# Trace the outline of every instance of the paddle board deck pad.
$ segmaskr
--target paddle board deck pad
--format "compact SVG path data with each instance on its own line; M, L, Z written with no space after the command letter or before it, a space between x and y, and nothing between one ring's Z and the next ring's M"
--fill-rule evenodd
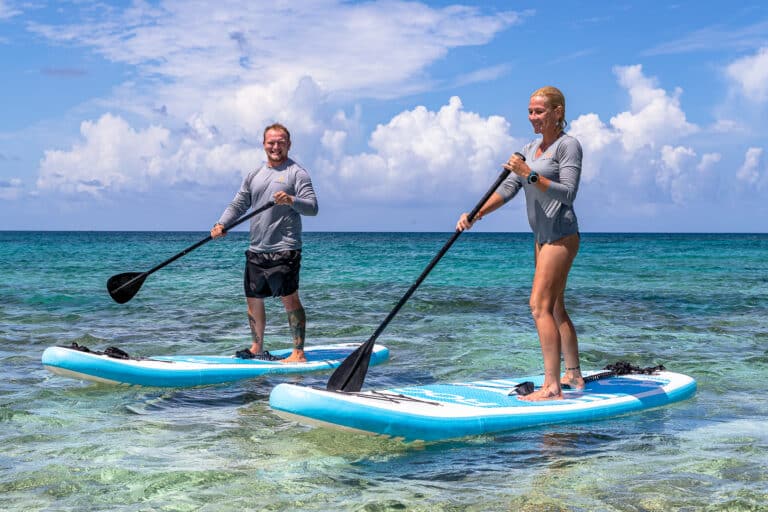
M140 357L131 357L121 350L111 347L104 352L95 352L75 344L69 347L57 346L47 348L42 355L42 363L47 370L59 375L103 383L161 387L187 387L222 383L270 375L290 375L334 369L361 344L354 343L309 346L305 348L306 363L283 363L279 361L265 361L253 359L240 359L233 356L209 356L203 355ZM371 365L380 364L389 358L389 349L377 344L371 356ZM270 351L272 355L283 359L292 353L291 348Z
M283 383L274 388L270 396L270 406L278 415L297 422L390 437L405 441L434 441L507 431L548 424L592 421L665 405L689 398L695 394L696 382L692 377L672 372L660 371L650 375L609 375L587 382L584 390L563 389L564 399L539 402L527 402L519 399L515 391L520 384L530 380L538 388L543 382L543 376L458 383L402 387L376 391L351 392L333 391ZM586 377L606 372L584 372Z

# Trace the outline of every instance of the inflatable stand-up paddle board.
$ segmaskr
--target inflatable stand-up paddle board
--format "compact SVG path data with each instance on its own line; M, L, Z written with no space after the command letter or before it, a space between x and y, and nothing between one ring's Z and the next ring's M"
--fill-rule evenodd
M584 390L563 389L564 399L531 403L519 399L520 388L529 387L528 392L543 383L543 376L477 381L473 382L400 387L376 391L351 392L335 391L283 383L274 388L270 396L270 406L280 416L301 423L389 437L404 441L434 441L507 431L549 424L593 421L666 405L689 398L695 394L697 381L686 375L665 371L657 371L650 374L617 375L613 372L584 372L586 386Z
M290 375L334 369L361 344L351 343L309 346L305 348L306 363L286 363L253 359L240 359L233 356L182 355L176 356L131 357L123 351L112 346L103 352L95 352L74 343L70 347L56 346L47 348L42 355L42 363L45 368L58 375L104 383L160 387L185 387L224 383L238 380L270 375ZM371 365L380 364L388 359L390 350L377 344L371 358ZM284 358L291 354L292 348L270 351L273 356Z

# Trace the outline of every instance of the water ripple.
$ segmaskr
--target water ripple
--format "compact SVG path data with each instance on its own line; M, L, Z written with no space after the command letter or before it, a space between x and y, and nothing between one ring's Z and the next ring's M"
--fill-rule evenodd
M249 380L230 384L177 390L96 385L52 375L40 366L40 355L47 346L75 342L100 350L114 344L137 356L192 353L225 354L244 347L249 337L240 282L245 234L235 233L184 257L148 279L137 296L124 306L113 303L104 289L108 277L119 272L143 270L199 240L203 233L0 233L0 258L6 265L0 288L0 444L0 493L8 510L250 510L371 510L759 510L768 500L767 436L768 399L759 386L768 379L768 235L668 235L586 234L568 284L569 309L578 329L583 367L601 368L622 358L642 366L659 364L696 377L700 388L694 399L665 408L589 424L565 425L419 445L301 425L275 415L267 405L270 390L281 381L324 387L327 374ZM368 370L366 388L513 376L540 371L540 348L527 305L532 271L530 234L472 234L456 243L378 339L391 349L391 361ZM371 335L448 238L446 233L307 233L302 274L302 298L308 311L308 343L364 341ZM282 304L268 300L267 348L290 346ZM42 249L68 257L43 260L34 256Z

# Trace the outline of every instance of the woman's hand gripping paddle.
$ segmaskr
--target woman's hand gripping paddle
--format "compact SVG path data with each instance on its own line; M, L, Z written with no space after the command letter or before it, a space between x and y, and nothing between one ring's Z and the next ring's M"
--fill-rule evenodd
M449 249L463 231L457 229L452 236L424 270L415 282L404 295L393 309L379 326L371 337L347 357L334 372L329 379L326 388L331 391L360 392L366 375L374 345L377 338L418 287ZM481 208L511 172L505 169L499 176L496 181L477 204L467 217L469 223L473 220ZM519 153L515 153L520 159L525 160L524 156Z
M151 274L213 239L211 235L187 248L174 256L145 272L130 272L118 274L111 277L107 283L107 289L111 297L118 303L122 304L127 302L138 292L146 278ZM246 220L274 206L274 202L270 201L263 206L258 208L227 225L223 229L225 232L240 224Z

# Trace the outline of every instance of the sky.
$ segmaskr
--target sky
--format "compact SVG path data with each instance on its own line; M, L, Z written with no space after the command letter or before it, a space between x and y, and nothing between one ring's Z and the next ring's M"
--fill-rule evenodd
M582 232L767 232L768 221L768 4L762 1L450 1L230 0L184 0L136 2L0 0L0 216L3 230L208 230L231 200L247 172L263 163L262 132L266 125L280 121L292 131L291 157L308 169L319 200L320 214L303 219L307 231L452 231L459 214L471 210L498 175L506 158L536 137L526 116L530 93L551 84L565 92L567 132L580 141L584 151L581 181L575 207ZM475 226L477 231L529 231L522 194Z

